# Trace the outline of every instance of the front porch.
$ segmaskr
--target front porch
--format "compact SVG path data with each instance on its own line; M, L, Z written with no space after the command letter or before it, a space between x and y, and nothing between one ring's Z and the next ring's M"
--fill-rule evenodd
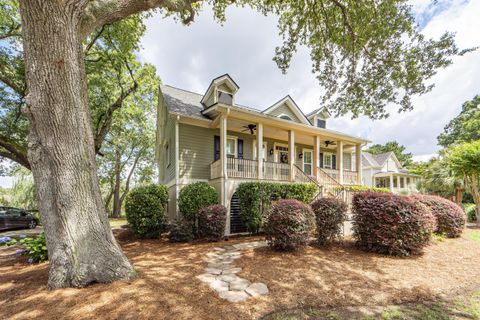
M416 186L420 178L419 176L411 174L398 172L382 172L374 175L374 186L380 188L387 188L395 193L416 191L417 190Z
M215 140L214 160L210 166L210 179L251 179L288 182L314 182L325 188L337 188L343 185L362 185L361 166L361 147L363 142L346 139L327 130L309 126L301 125L277 118L273 120L260 122L258 118L252 123L246 118L245 113L235 114L231 112L226 114L219 113L212 124L213 128L219 128L219 134ZM284 126L278 127L278 121L284 122Z

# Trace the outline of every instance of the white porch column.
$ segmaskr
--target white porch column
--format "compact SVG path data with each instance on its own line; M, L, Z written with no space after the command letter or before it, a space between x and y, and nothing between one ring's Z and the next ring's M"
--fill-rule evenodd
M313 168L312 173L315 178L317 178L318 174L319 161L320 145L320 140L319 136L315 136L314 138L313 153Z
M257 173L258 179L263 179L263 167L264 163L263 162L263 157L265 156L263 153L263 124L258 122L257 127L257 163L258 161Z
M400 176L397 176L397 188L400 189L401 189L401 187L400 180L401 180Z
M337 162L337 170L339 170L339 176L338 174L339 180L338 182L343 185L344 181L343 177L344 175L343 156L343 141L338 141L337 154L336 158Z
M362 155L361 144L357 144L355 154L356 152L356 160L355 164L356 164L357 179L357 183L358 185L362 185L363 184L362 171Z
M288 160L289 160L290 170L290 180L293 181L294 181L295 178L294 173L295 151L295 135L294 131L290 130L288 134L289 155Z
M220 121L220 151L221 171L221 175L222 177L227 178L227 159L226 155L227 133L227 117L223 115L222 114Z
M393 174L390 174L390 189L393 193L394 184L393 186Z

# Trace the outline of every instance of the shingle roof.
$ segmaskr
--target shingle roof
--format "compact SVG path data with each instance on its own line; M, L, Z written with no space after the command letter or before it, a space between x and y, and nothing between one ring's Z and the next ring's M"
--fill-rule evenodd
M380 166L373 156L373 155L369 153L364 151L363 153L362 151L362 166L365 167L371 166L372 167L378 167Z
M204 106L200 102L203 96L200 94L169 86L167 85L162 85L160 88L163 94L168 111L179 114L198 118L209 119L200 112L204 110Z
M372 153L372 156L380 166L383 166L384 164L387 160L393 153L394 152L384 152L386 153L375 154L373 155Z

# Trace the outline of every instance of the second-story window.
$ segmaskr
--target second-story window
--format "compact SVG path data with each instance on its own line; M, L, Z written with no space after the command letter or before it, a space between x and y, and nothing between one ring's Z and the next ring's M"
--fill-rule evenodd
M232 105L233 103L233 95L222 91L218 91L218 95L217 93L218 99L218 103L224 103L222 104Z
M322 128L326 128L326 120L322 119L317 119L317 127Z
M237 156L237 138L235 137L227 137L226 152L227 157L236 158Z

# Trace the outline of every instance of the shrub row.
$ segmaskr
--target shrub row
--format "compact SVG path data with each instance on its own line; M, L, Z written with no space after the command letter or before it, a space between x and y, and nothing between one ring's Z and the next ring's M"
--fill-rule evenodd
M317 191L315 184L308 184L296 183L288 184L261 182L248 182L239 184L236 192L239 198L239 203L242 221L246 226L249 232L254 233L258 233L262 227L272 206L272 202L281 199L294 199L306 203L310 203L313 199Z
M180 214L184 219L191 222L194 234L198 236L198 216L201 209L218 203L218 195L215 189L206 182L197 182L188 185L182 188L179 195L178 203Z
M372 192L376 192L391 193L391 190L387 188L370 187L358 185L352 185L350 186L344 186L345 191L350 192L365 192L369 191Z

